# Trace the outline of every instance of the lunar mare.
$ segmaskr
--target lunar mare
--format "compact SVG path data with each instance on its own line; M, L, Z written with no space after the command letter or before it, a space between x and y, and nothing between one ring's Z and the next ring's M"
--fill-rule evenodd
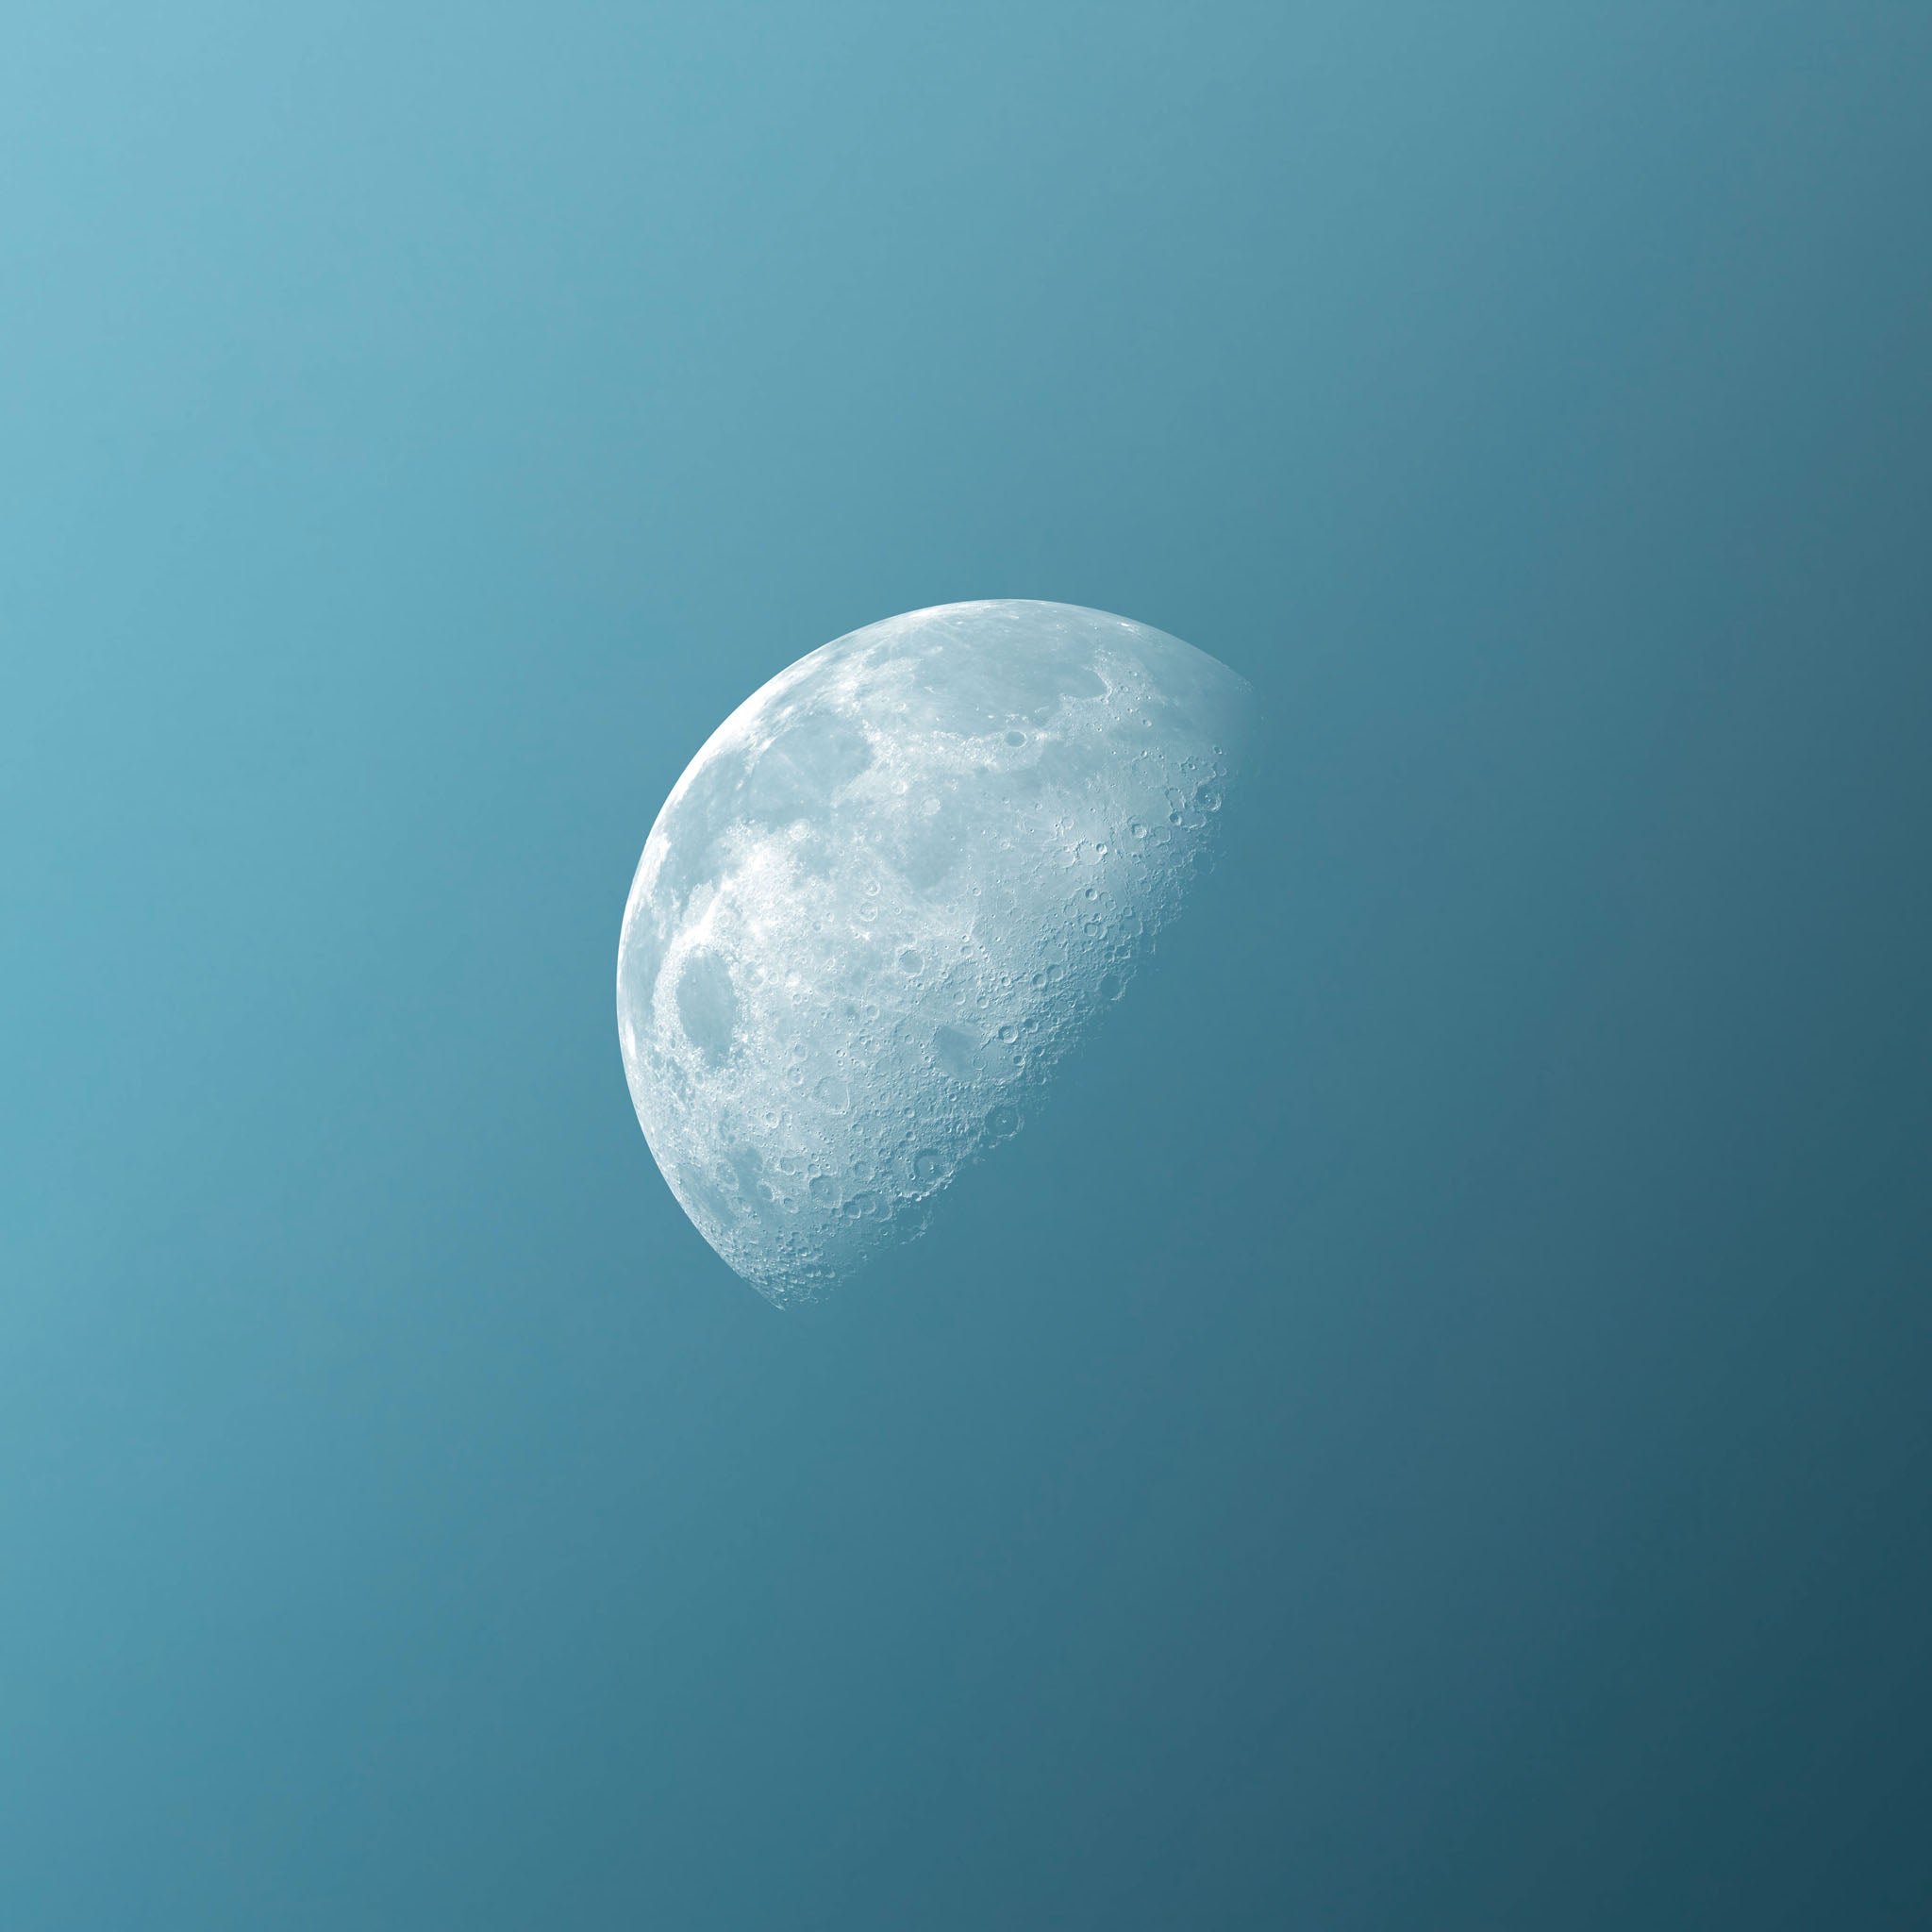
M1011 600L941 606L873 624L802 658L731 713L677 781L650 833L625 910L616 980L620 1038L631 1095L653 1155L691 1222L731 1267L780 1306L815 1297L878 1250L924 1231L931 1203L979 1154L1018 1133L1040 1104L1055 1067L1125 989L1154 933L1175 914L1210 848L1256 714L1251 690L1222 663L1173 637L1116 616L1064 605Z

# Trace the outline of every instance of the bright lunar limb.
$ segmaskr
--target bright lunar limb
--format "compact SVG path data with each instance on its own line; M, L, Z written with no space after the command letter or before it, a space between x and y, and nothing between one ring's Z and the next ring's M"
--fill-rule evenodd
M1113 615L1056 603L1007 600L941 606L875 623L805 656L742 704L705 744L670 794L650 834L625 909L616 983L621 1044L631 1093L651 1151L690 1219L726 1262L778 1305L812 1299L877 1250L922 1232L931 1201L978 1155L1027 1123L1058 1062L1125 988L1154 931L1174 916L1210 845L1256 717L1252 690L1224 664L1171 636Z

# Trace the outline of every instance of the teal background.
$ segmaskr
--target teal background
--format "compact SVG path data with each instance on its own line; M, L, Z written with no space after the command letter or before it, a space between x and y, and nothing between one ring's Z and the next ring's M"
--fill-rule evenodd
M0 1921L13 1932L556 1928L1911 1927L1932 1896L1932 1401L1927 861L1932 703L1932 10L1913 4L1028 4L114 6L25 0L0 38ZM1275 732L1227 864L1056 1105L933 1238L815 1319L776 1316L717 1264L661 1186L628 1108L611 1014L618 913L657 805L723 714L805 649L894 610L980 594L1052 597L1124 611L1218 654L1261 688Z

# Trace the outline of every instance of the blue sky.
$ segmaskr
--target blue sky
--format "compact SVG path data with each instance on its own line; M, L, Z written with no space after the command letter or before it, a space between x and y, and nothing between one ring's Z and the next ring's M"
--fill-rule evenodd
M8 891L0 967L0 1920L24 1929L283 1927L1655 1926L1903 1925L1926 1889L1926 1207L1927 249L1932 21L1909 6L823 5L20 8L0 32L0 828ZM723 1270L658 1179L625 1098L609 998L619 910L657 805L724 712L804 650L897 609L1009 594L1114 608L1200 644L1256 682L1274 724L1268 767L1226 864L1057 1107L955 1224L814 1321L781 1318Z

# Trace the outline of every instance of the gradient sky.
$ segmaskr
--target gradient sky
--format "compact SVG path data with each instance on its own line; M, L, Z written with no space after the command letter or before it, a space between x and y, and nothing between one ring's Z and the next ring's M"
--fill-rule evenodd
M0 1923L11 1932L666 1932L1912 1927L1932 1903L1932 8L1902 3L1236 4L92 5L21 0L0 43ZM1002 594L1115 608L1213 651L1260 688L1274 733L1228 862L1057 1101L937 1234L813 1317L778 1316L716 1261L660 1183L628 1108L611 1015L618 914L658 804L724 712L804 650L897 609Z

